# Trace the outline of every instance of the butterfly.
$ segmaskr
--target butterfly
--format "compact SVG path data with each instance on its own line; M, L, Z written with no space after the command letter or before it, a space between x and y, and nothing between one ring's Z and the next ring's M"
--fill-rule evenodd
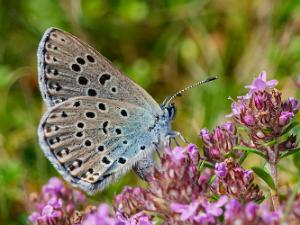
M43 99L48 106L48 110L41 119L38 131L39 143L45 155L57 170L68 182L90 194L103 190L107 185L116 180L132 168L141 178L146 179L148 174L152 171L154 163L152 157L153 151L160 148L180 133L171 130L171 123L175 116L175 107L172 101L174 97L182 93L178 92L160 105L142 88L119 71L111 62L90 46L71 34L56 28L49 28L44 34L40 42L37 55L38 61L38 75L39 85ZM213 78L197 84L212 80Z

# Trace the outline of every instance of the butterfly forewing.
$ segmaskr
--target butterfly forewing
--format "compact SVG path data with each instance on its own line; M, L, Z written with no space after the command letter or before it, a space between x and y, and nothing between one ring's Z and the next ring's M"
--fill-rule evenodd
M54 28L50 28L45 33L40 43L38 52L39 76L39 81L42 94L48 106L52 106L73 97L84 96L91 96L124 101L146 109L156 113L160 113L160 107L148 93L124 75L107 59L91 47L77 38L70 34L61 30Z
M155 118L153 114L139 106L116 100L106 99L95 97L84 97L79 97L71 98L53 107L46 113L41 121L39 129L39 137L40 143L46 155L53 164L64 177L69 181L90 193L102 189L109 183L123 174L135 164L140 159L144 158L151 153L155 145L159 142L157 134L149 132L149 128L155 123Z

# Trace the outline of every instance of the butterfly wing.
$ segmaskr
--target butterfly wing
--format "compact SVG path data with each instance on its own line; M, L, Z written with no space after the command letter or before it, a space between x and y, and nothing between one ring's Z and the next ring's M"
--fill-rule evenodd
M40 43L38 51L38 60L39 82L43 98L49 107L73 97L84 96L93 96L102 98L120 100L146 109L152 112L156 113L161 111L159 106L147 92L124 75L107 59L87 44L70 34L56 28L49 28L45 33Z
M42 119L39 128L39 141L46 156L63 176L67 180L87 192L92 193L97 190L101 190L108 184L119 177L134 166L137 161L148 156L159 142L159 136L148 128L154 125L156 120L153 114L139 106L117 100L106 99L94 97L83 96L71 98L49 109Z

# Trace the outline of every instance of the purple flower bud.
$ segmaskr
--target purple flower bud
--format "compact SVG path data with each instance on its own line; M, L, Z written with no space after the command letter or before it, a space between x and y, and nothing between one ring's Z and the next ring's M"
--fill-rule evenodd
M208 143L210 142L210 137L209 130L205 128L203 129L201 129L200 134L199 134L203 141L203 142Z
M223 124L222 127L229 132L233 134L235 134L236 130L236 129L233 123L231 122L227 122Z
M219 158L220 154L220 152L217 148L213 147L210 149L209 148L209 153L212 158Z
M197 163L199 159L199 152L195 144L189 144L186 149L187 152L194 163Z
M283 110L295 113L299 110L300 106L299 101L291 97L289 97L283 104L282 109L283 107Z
M243 174L243 180L245 183L249 183L253 181L254 177L253 176L253 171L249 170L245 170Z
M287 125L294 116L294 113L286 111L285 111L281 112L281 113L278 119L278 121L279 125L283 126Z
M263 109L265 107L266 99L263 94L263 92L257 92L253 93L253 99L255 107L259 110Z
M221 177L225 177L226 176L228 171L225 163L223 162L219 163L216 163L215 166L215 172L217 176L221 178Z
M232 110L232 114L228 116L235 116L241 114L246 108L245 103L244 105L243 99L240 100L236 102L233 102L231 105Z
M242 122L244 122L246 126L251 126L255 125L255 120L254 116L250 114L247 114L241 117Z

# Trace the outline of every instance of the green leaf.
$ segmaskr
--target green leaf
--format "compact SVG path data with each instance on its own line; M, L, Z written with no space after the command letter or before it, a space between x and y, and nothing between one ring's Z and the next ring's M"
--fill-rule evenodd
M239 163L241 166L247 157L249 153L245 151L241 158L239 159Z
M204 161L204 166L208 168L212 168L213 169L215 167L214 164L207 161Z
M205 163L207 161L204 160L200 162L199 169L200 173L202 173L203 169L204 171Z
M280 156L281 159L287 157L296 153L300 152L300 147L297 148L288 150L289 151L285 153Z
M264 196L262 196L262 197L256 200L254 200L255 203L260 204L267 198Z
M213 175L208 182L209 186L210 185L214 182L217 177L217 175Z
M241 150L249 153L253 153L258 155L265 159L266 161L267 159L264 153L254 148L250 148L245 146L238 145L240 146L235 146L234 149L237 150Z
M275 190L275 184L273 180L273 179L269 173L268 173L263 169L259 167L254 167L250 168L255 172L255 174L261 178L261 179L265 181L265 182L271 189Z
M293 162L295 166L298 170L299 172L300 170L300 162L299 164L300 160L300 153L296 153L298 154L295 154L293 158Z
M286 134L287 133L295 127L299 125L299 123L295 121L291 123L283 130L282 135Z
M262 144L267 147L275 145L277 142L277 140L275 139L268 142Z

